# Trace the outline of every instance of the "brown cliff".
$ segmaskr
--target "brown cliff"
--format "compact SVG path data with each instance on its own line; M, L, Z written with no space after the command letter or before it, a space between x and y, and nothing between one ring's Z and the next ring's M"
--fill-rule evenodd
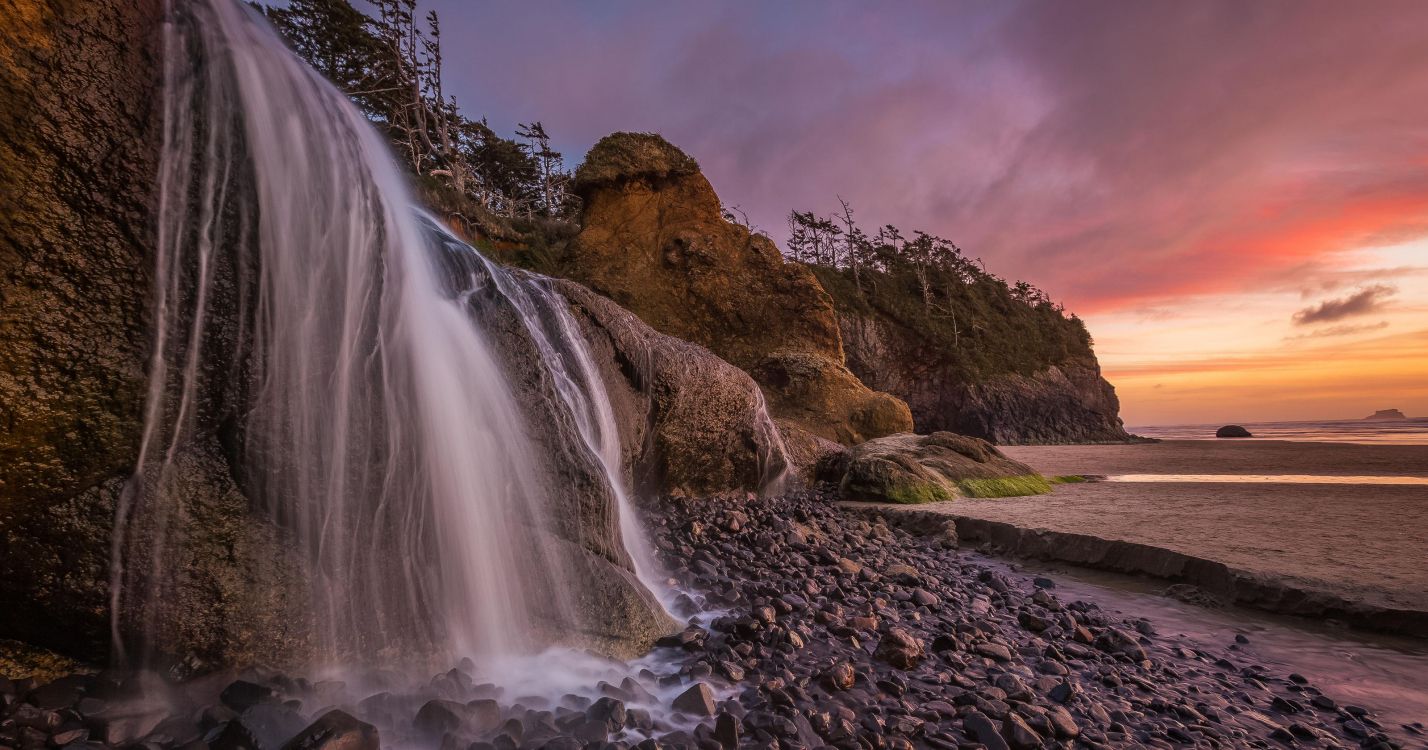
M723 219L719 198L692 158L656 135L617 133L599 141L576 174L575 188L584 202L581 232L567 249L559 271L616 301L665 334L700 344L751 374L765 392L771 412L785 425L849 445L912 428L911 413L899 399L867 389L845 366L842 341L831 300L808 269L786 262L770 239Z
M866 305L845 304L839 296L839 319L849 368L870 387L894 394L908 402L919 432L949 431L1002 444L1107 443L1131 441L1118 415L1119 401L1111 384L1104 379L1094 355L1088 349L1050 360L1021 355L1019 367L983 365L980 371L971 371L950 345L934 340L926 330L909 328L890 314ZM983 347L998 346L998 340L988 340Z

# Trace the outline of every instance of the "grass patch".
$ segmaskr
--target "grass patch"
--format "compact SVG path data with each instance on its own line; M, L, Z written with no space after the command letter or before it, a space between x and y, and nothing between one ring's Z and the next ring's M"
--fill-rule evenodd
M1090 481L1087 476L1079 475L1063 475L1051 477L1048 481L1053 485L1060 484L1069 484L1084 483Z
M966 479L958 481L958 486L966 496L977 498L996 498L1015 497L1044 494L1049 493L1052 489L1052 483L1039 474L987 479Z

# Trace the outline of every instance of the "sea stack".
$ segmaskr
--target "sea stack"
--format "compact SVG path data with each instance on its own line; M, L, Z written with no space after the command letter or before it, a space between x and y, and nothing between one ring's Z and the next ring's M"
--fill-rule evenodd
M1238 425L1228 425L1220 427L1216 432L1216 438L1248 438L1253 436L1245 427Z
M1403 412L1397 409L1386 409L1376 411L1375 413L1364 418L1366 420L1404 420L1408 418Z

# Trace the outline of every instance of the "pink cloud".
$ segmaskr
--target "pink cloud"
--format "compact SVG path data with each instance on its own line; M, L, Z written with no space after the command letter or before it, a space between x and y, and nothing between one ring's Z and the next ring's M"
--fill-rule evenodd
M442 0L449 38L470 38L449 56L451 79L467 109L487 115L498 128L538 117L575 153L616 129L657 130L696 156L725 200L742 206L757 224L781 238L788 209L833 210L835 193L850 199L862 220L945 234L1004 275L1030 279L1081 312L1145 307L1167 297L1263 288L1304 272L1334 272L1336 253L1364 244L1428 235L1428 5L1416 2L1287 2L946 4L778 3L699 6L663 3L475 5Z

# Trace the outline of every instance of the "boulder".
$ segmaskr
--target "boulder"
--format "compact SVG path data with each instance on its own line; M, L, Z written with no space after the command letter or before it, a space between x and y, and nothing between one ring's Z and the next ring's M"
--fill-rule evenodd
M343 711L334 709L324 714L296 736L283 745L283 750L380 750L379 732L376 728L351 716Z
M908 504L950 500L962 496L991 497L1038 494L1050 491L1050 483L1028 466L1008 458L986 441L945 432L930 435L900 434L866 442L851 449L839 486L840 493L845 499Z
M599 141L575 175L574 189L584 201L580 233L566 249L559 271L625 307L660 332L702 345L753 376L763 389L773 416L790 420L812 434L847 445L912 428L911 414L899 399L869 390L845 366L841 339L831 300L815 278L804 266L785 262L770 238L724 219L721 202L695 161L655 134L616 133Z
M1248 438L1253 436L1247 429L1242 426L1236 425L1225 425L1218 429L1215 436L1218 438Z
M702 347L660 333L620 306L574 282L557 280L550 283L566 300L585 334L615 410L629 470L639 493L687 496L738 494L775 489L787 472L788 463L780 433L769 416L761 391L748 375Z

